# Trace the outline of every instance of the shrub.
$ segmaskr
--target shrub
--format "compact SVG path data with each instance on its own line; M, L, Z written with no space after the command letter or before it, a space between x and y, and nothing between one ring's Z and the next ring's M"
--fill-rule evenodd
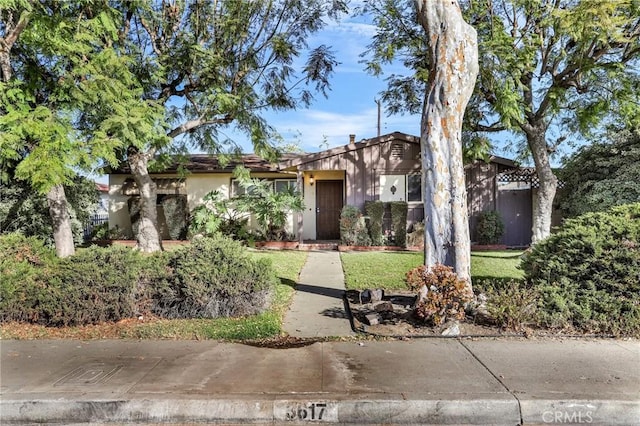
M73 256L60 260L47 278L47 292L41 300L38 308L43 316L39 321L51 325L80 325L119 320L132 317L138 313L136 292L138 276L143 262L142 255L131 248L116 246L104 248L94 246L80 251Z
M551 327L572 327L585 332L640 335L640 203L612 208L606 212L589 213L574 219L567 220L558 231L545 240L537 244L524 256L522 264L527 280L541 293L540 320L543 325Z
M420 266L411 270L407 273L407 283L410 288L416 290L424 285L428 290L426 297L417 304L414 312L416 316L425 322L438 326L451 319L463 319L465 315L465 305L472 300L472 295L469 291L465 281L460 279L451 267L439 264L429 268Z
M406 246L406 238L407 218L408 204L402 200L397 202L391 202L390 205L391 213L392 227L395 237L395 243L397 246L404 247Z
M34 236L44 240L46 245L54 246L53 228L46 196L34 190L27 182L14 179L9 179L0 183L0 233L19 232L27 236ZM88 222L91 213L98 204L99 194L93 181L83 177L77 177L64 187L67 200L74 240L75 244L82 244L84 235L83 224Z
M267 306L271 292L276 282L275 273L269 261L265 259L256 260L250 257L240 243L221 236L210 238L197 238L192 243L167 254L169 258L168 265L172 272L171 278L158 287L153 308L155 313L168 318L214 318L224 316L239 316L255 314L263 311Z
M524 281L516 280L494 280L490 281L482 281L478 283L474 283L474 289L483 291L487 297L486 306L487 312L497 325L509 329L520 330L526 324L534 323L536 319L539 294L537 290L533 288Z
M383 226L384 208L384 203L380 201L365 201L365 214L369 217L368 224L368 230L372 245L379 246L384 244Z
M245 192L235 198L235 207L242 212L251 213L256 219L263 237L267 240L272 241L293 240L293 235L289 235L286 230L288 215L293 212L303 212L305 207L304 199L301 193L292 187L288 187L276 192L273 181L257 179L249 179L239 174L238 179Z
M371 245L371 241L367 232L366 226L363 215L357 207L348 205L342 208L340 220L340 232L341 244L348 245L369 246Z
M560 172L559 177L564 183L564 189L558 193L559 203L566 216L577 216L588 212L603 211L617 205L622 205L640 201L640 127L630 130L617 131L605 138L583 146L567 159Z
M504 225L501 217L497 211L484 211L479 215L476 230L478 243L483 245L494 244L498 244L504 232Z
M138 277L141 270L141 254L131 249L117 246L106 248L93 247L77 251L75 255L62 259L56 259L52 253L41 250L42 243L32 239L24 239L19 249L8 253L3 259L13 259L14 267L6 267L6 262L2 262L3 266L1 314L2 321L26 321L50 326L91 324L107 321L115 321L132 316L139 311L137 304Z
M46 246L44 241L36 237L26 237L19 233L11 233L0 236L0 321L7 321L15 320L20 321L28 321L33 314L31 307L35 305L36 295L45 285L43 281L43 269L56 261L54 249Z
M212 236L218 232L235 240L246 241L250 239L250 234L248 228L248 218L242 213L237 211L235 207L235 200L224 197L220 191L216 190L206 194L203 198L203 203L195 208L191 213L189 230L191 235Z
M167 195L162 198L161 204L162 205L166 223L171 240L182 240L186 239L188 229L187 224L188 209L186 196L171 195Z

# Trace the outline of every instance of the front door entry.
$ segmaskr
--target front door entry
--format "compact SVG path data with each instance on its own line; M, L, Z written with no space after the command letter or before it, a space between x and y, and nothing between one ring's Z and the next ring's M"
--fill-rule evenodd
M343 205L343 181L339 180L325 180L327 181L319 180L316 183L316 239L321 240L336 240L340 239L340 231L339 224L340 216Z

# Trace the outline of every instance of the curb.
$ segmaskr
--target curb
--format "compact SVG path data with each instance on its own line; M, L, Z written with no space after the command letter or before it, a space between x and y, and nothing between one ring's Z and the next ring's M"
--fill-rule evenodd
M294 400L280 399L276 400L174 399L138 399L134 400L89 400L81 401L35 400L28 401L12 400L0 402L2 424L48 423L70 424L87 423L214 423L237 424L303 424L311 423L356 424L495 424L515 425L521 423L517 401L512 399L436 400L354 400L336 401L328 399L308 400Z
M157 399L64 401L58 400L4 400L0 402L0 420L2 424L29 424L34 423L61 424L96 423L103 424L116 423L166 423L285 424L327 423L332 424L457 424L479 425L490 424L498 425L537 424L614 424L627 425L636 424L640 418L640 401L600 400L531 400L497 399L447 400L336 400L318 398L313 400L287 399L268 400L234 399L204 399Z
M534 400L520 400L523 424L595 424L618 425L640 425L640 401L610 400L550 400L544 399Z

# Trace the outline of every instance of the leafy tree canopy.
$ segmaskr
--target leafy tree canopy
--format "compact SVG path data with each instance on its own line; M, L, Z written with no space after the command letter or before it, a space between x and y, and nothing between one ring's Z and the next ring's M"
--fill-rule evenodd
M618 205L640 202L640 129L623 131L612 135L612 141L597 141L580 149L566 161L560 176L564 183L564 187L560 197L561 208L570 216L577 216L587 212L603 211Z
M553 122L560 131L547 141L550 152L575 138L577 132L589 135L601 123L640 121L639 89L640 85L640 2L629 0L610 1L528 0L481 0L460 2L466 18L478 31L480 71L475 93L466 111L466 141L473 141L479 133L508 130L522 135L535 131L546 131ZM377 32L363 57L366 68L373 75L382 75L385 67L398 60L407 68L407 74L390 74L386 79L388 86L381 94L389 113L419 113L429 76L429 61L428 52L415 19L413 0L369 0L360 11L373 17Z
M307 38L323 27L327 18L335 18L347 9L343 1L307 0L261 1L233 1L119 2L117 7L123 18L120 34L121 51L133 59L132 71L143 88L141 99L165 105L165 120L170 127L166 133L173 144L164 143L165 152L183 151L193 148L214 152L238 149L234 142L226 139L219 130L232 123L251 137L255 151L266 156L273 150L268 141L273 138L273 130L260 114L267 109L284 110L310 105L315 91L326 95L330 76L337 63L329 47L323 45L309 49ZM150 149L140 139L136 146L141 150ZM308 50L309 54L304 65L298 62Z
M142 91L130 71L131 59L117 54L113 44L118 35L116 28L119 15L100 1L66 2L44 0L39 2L23 1L10 2L0 7L0 37L5 43L17 27L16 16L26 23L15 37L10 52L6 52L9 63L0 82L0 148L4 177L25 180L35 189L45 194L53 185L71 184L78 170L92 168L100 161L116 165L118 150L139 139L153 140L158 138L156 128L161 123L162 109L138 96Z

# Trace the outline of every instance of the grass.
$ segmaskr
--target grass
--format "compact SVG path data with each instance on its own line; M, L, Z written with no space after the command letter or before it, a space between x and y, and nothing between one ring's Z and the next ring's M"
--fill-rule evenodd
M282 319L294 293L294 286L300 271L306 260L307 252L289 251L250 251L253 257L271 259L273 266L280 281L276 287L271 309L261 314L242 318L190 319L169 320L163 319L146 319L142 321L135 319L128 319L115 323L70 327L47 327L39 325L16 323L2 324L0 338L5 339L36 339L59 338L94 339L109 338L152 339L214 339L237 340L260 339L279 335L281 331Z
M384 288L389 290L406 289L406 285L404 279L407 271L423 263L423 256L422 252L353 252L349 253L343 252L341 256L346 282L346 289ZM517 268L520 262L521 251L487 251L485 252L472 252L471 267L472 280L480 280L489 278L510 279L519 279L523 278L523 272Z

